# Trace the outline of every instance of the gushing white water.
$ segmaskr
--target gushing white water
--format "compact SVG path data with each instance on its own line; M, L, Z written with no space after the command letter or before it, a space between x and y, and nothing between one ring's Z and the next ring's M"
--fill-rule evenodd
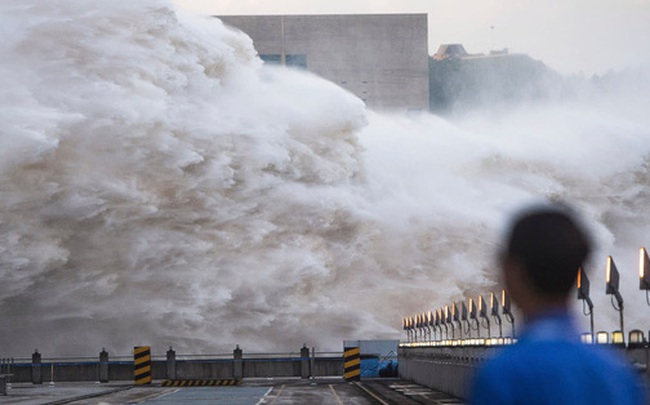
M645 112L650 103L642 91L630 104L628 94L516 109L497 117L473 116L456 125L431 115L391 115L366 112L361 101L332 84L308 74L266 67L257 59L250 38L224 27L218 20L177 14L167 2L154 0L89 3L79 0L48 2L6 0L1 4L0 85L0 346L7 355L26 355L35 348L51 354L87 354L101 349L125 353L135 344L150 344L162 352L170 344L182 351L207 352L229 350L239 343L246 351L293 350L303 343L323 349L339 349L342 339L399 337L400 316L436 307L495 287L492 259L504 220L521 203L548 199L572 201L593 227L599 248L595 255L592 282L604 329L616 318L599 286L606 254L614 254L623 274L624 294L628 300L628 324L648 329L643 298L636 286L636 248L648 242L650 121Z

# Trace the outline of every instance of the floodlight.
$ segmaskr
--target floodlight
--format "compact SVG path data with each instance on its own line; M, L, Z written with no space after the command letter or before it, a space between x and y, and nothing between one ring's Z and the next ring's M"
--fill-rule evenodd
M463 304L453 303L452 306L452 312L453 316L452 317L454 322L457 322L460 331L459 334L459 338L463 338L463 326L461 322L461 317L462 313L460 306Z
M456 306L454 305L453 304L451 309L449 305L445 305L445 313L446 323L451 327L452 333L452 339L456 338L455 337L455 326L453 322L453 308Z
M495 292L490 292L490 313L492 316L499 315L499 307L498 302L494 293Z
M502 312L504 315L508 315L512 317L511 306L511 302L510 298L505 289L503 289L502 292L502 304L501 302L502 308Z
M487 311L485 303L483 298L482 295L479 295L478 298L478 306L477 304L478 309L478 313L480 317L485 318L487 315Z
M429 326L430 322L430 317L431 313L430 310L427 314L427 312L423 312L422 317L422 324L425 331L425 339L427 334L428 336L428 340L431 340L431 331Z
M469 301L469 315L470 319L476 319L476 307L474 302L472 298L470 298Z
M589 280L582 267L580 267L578 271L577 282L577 298L580 300L589 300L590 286Z
M606 295L613 295L617 302L616 306L612 300L612 304L619 313L620 317L620 330L624 335L624 314L623 316L624 304L623 299L619 291L619 273L615 264L613 260L612 256L608 256L607 262L606 275Z
M471 320L475 320L476 322L476 326L477 334L480 338L480 321L478 317L477 316L477 309L475 303L471 297L469 300L469 316ZM470 334L471 332L472 326L470 322Z
M440 339L442 336L442 330L440 324L440 320L437 309L436 311L435 309L433 312L433 322L434 330L435 332L436 328L440 328Z
M448 333L447 318L444 311L443 312L443 308L440 308L439 311L440 325L445 327L445 337L448 337ZM441 334L442 332L442 327L441 329Z
M650 259L645 249L646 248L641 248L640 251L639 263L640 289L646 291L646 300L649 306L650 304Z
M463 330L462 322L465 322L467 326L467 330L466 328L465 333L469 337L471 337L471 326L468 319L468 310L467 306L463 300L460 305L461 305L460 310L461 326L461 330Z
M580 334L580 339L582 343L587 344L592 344L593 342L593 337L592 333L587 332Z
M577 282L576 280L577 290L577 297L579 300L583 300L583 313L590 316L590 332L593 337L594 331L594 324L593 303L590 298L590 285L589 280L587 275L582 267L578 268Z
M459 322L459 312L456 303L452 303L451 309L452 319L453 321L458 322Z
M514 340L515 336L515 319L512 313L511 308L511 302L510 297L504 288L502 291L502 300L501 304L502 308L502 312L505 318L512 326L512 337Z
M491 315L494 319L499 328L499 337L503 338L502 326L502 322L501 318L499 314L499 303L497 298L494 292L490 292L490 313Z
M613 260L612 256L608 256L607 262L606 277L606 294L611 295L618 293L619 287L619 273L615 264Z
M484 320L485 325L488 332L488 338L492 337L491 336L490 321L487 315L487 309L486 304L481 294L478 297L478 313L480 317Z
M596 343L599 344L609 344L609 333L605 331L601 331L597 333L596 338Z

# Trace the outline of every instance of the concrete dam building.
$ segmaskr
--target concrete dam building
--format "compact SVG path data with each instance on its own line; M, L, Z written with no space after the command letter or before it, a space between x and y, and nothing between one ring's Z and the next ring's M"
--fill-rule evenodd
M384 110L429 110L428 43L427 14L387 14L382 15L299 15L277 16L217 16L226 24L240 29L251 37L260 56L265 62L306 69L345 88L363 100L370 108Z

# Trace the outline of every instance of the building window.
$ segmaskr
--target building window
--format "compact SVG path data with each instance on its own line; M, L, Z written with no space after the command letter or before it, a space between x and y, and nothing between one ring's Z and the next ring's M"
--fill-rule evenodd
M281 64L281 55L279 54L261 54L259 55L263 62L270 64L278 65Z
M286 66L290 67L294 67L303 69L307 69L307 55L305 54L288 54L290 55L286 55Z

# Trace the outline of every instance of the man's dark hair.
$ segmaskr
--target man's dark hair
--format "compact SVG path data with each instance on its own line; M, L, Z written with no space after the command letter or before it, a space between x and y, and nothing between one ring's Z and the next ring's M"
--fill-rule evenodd
M576 279L578 270L588 256L590 249L590 243L586 235L580 228L577 222L564 209L540 208L525 213L516 220L511 230L506 253L508 257L518 260L523 264L531 282L536 290L544 295L559 296L568 294Z

